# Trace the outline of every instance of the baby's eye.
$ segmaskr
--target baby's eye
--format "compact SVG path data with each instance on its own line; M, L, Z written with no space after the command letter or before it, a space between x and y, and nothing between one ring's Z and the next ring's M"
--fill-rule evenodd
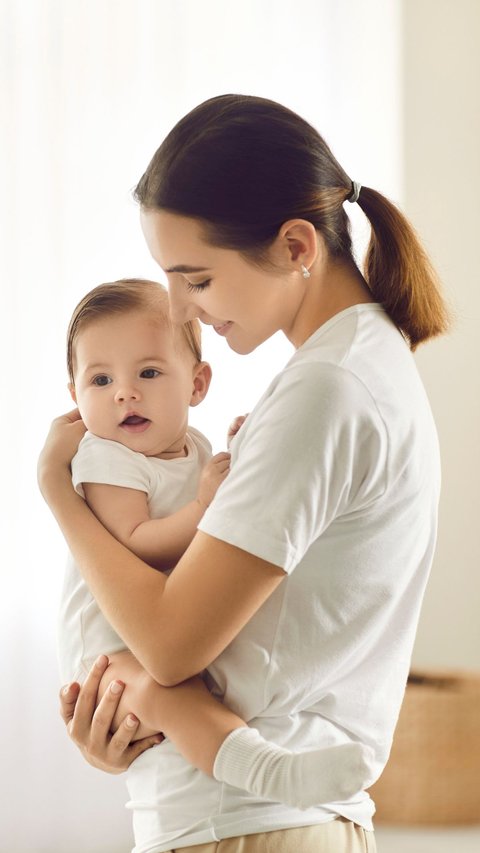
M140 377L143 378L148 379L152 379L160 375L160 371L157 370L152 368L146 368L148 369L144 369L140 374Z
M95 376L93 380L93 384L102 387L107 385L111 383L112 379L106 375L102 374L102 375Z

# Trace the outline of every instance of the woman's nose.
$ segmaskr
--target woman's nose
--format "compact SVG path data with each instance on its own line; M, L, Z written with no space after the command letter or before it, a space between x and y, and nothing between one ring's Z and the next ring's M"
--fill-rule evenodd
M199 310L195 304L191 301L190 296L183 285L171 285L169 288L169 309L172 322L177 325L180 325L199 316Z

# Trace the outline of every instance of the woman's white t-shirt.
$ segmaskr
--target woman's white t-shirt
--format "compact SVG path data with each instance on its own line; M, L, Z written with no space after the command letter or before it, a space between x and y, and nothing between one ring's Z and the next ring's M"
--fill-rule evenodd
M440 477L437 437L428 401L408 346L379 304L362 304L345 310L320 327L293 356L262 397L233 442L231 471L199 526L204 532L284 568L287 577L234 640L208 669L212 687L225 703L269 739L293 750L357 741L374 748L371 778L374 782L387 761L407 677L419 612L434 550ZM264 800L210 778L187 763L168 740L140 756L128 770L129 807L133 809L137 853L152 853L239 835L324 822L341 815L371 830L374 804L363 790L345 803L325 803L305 811Z

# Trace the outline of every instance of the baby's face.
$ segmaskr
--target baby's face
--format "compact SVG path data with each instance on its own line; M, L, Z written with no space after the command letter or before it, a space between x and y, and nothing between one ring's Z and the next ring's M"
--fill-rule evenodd
M145 455L169 458L183 455L189 408L194 390L195 365L193 356L176 342L171 328L142 311L97 319L80 333L75 345L75 377L74 396L88 430L100 437L116 441Z

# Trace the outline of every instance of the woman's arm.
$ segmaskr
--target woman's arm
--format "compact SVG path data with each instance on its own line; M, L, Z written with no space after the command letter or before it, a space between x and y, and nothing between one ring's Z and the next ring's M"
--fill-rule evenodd
M213 498L218 487L228 474L230 458L228 453L219 453L206 464L201 475L196 499L191 501L176 512L165 518L150 518L146 492L135 489L101 483L83 483L83 489L87 503L95 515L112 535L152 567L162 570L172 568L178 561L192 540L202 516Z
M83 431L77 424L78 414L72 413L54 421L39 463L39 481L42 492L64 534L73 555L91 591L105 615L137 659L155 680L166 687L177 684L206 668L227 646L286 576L281 568L204 533L198 533L169 578L149 567L111 536L72 487L69 465Z

